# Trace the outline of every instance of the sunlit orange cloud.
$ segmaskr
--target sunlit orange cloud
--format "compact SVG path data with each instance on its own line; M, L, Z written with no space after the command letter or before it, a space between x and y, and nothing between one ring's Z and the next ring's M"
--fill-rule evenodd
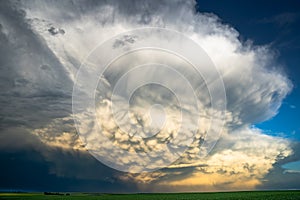
M66 150L75 150L86 151L86 150L83 143L79 138L77 133L76 132L74 127L70 126L63 125L66 121L70 121L72 119L68 117L57 120L54 120L45 127L32 131L32 134L36 136L40 141L48 146L56 148L60 148Z
M255 129L251 129L225 135L218 144L215 151L205 158L189 159L189 156L182 158L167 169L162 170L159 172L136 174L127 174L119 178L125 181L136 183L141 190L144 188L151 188L155 191L168 192L218 191L227 190L251 190L257 188L263 181L265 177L273 167L276 162L292 153L288 143L283 139L269 136L261 134L260 130Z
M219 172L207 173L199 171L195 171L185 176L184 176L182 172L159 172L136 174L128 174L120 177L123 181L136 183L140 190L152 188L150 189L157 192L186 192L209 191L220 191L227 190L225 191L234 190L251 190L255 188L262 183L259 176L251 175L247 175L243 173L232 173L234 172L227 173Z
M192 174L188 177L180 180L170 181L164 181L158 184L163 188L172 188L178 191L200 191L198 190L205 191L218 191L226 188L226 190L249 190L254 188L261 183L260 180L255 177L246 177L241 174L237 174L228 176L228 174L221 174L217 173L207 174L197 172Z

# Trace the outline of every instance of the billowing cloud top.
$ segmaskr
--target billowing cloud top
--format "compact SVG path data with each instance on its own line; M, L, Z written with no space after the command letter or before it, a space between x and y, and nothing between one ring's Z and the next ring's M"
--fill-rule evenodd
M224 25L216 15L204 13L197 13L194 8L195 1L171 1L99 1L86 4L79 1L50 2L30 1L3 3L3 7L18 14L11 17L8 11L1 12L1 39L7 48L1 60L1 85L6 88L1 93L1 101L11 100L11 106L2 108L4 115L3 129L9 132L13 129L12 124L18 123L46 145L72 150L85 151L83 143L93 152L98 154L89 141L98 141L95 127L100 125L101 133L115 145L129 152L137 152L160 151L166 142L172 140L182 124L180 116L183 108L185 119L182 141L190 140L189 130L196 125L198 131L182 156L165 169L157 172L138 174L125 174L118 177L122 180L139 182L141 187L151 187L155 190L196 190L200 186L206 190L230 188L231 189L252 188L260 184L262 179L277 161L292 154L289 141L284 139L265 135L263 131L252 127L255 123L264 121L276 115L282 101L291 89L292 85L283 73L279 71L272 52L265 46L253 46L249 43L239 42L237 31L228 25ZM100 124L92 124L89 116L81 117L87 121L80 122L85 126L84 132L89 132L85 141L80 141L74 127L71 114L71 97L77 71L96 46L123 32L142 27L157 27L178 31L198 44L208 55L223 81L226 94L226 109L223 114L225 124L209 123L216 110L212 110L207 87L205 80L196 75L189 64L167 53L148 50L129 55L114 62L99 79L96 89L96 113ZM115 111L116 116L112 116L112 94L120 79L123 81L115 98L119 108L123 108L127 89L140 80L163 80L178 89L173 93L167 88L151 84L137 89L130 100L130 124L124 117L124 111L120 110ZM198 99L199 112L194 112L195 108L189 104L190 99L182 101L187 104L180 105L176 96L188 97L186 84L175 82L181 78L165 68L156 66L133 72L123 79L124 74L145 60L172 65L177 71L190 81ZM125 156L108 145L104 151L98 153L106 158L108 163L115 160L123 165L135 167L135 163L143 163L146 158L142 156ZM210 128L215 129L221 126L222 135L217 145L205 158L198 156L203 142L210 139L206 133ZM140 39L138 35L130 35L115 41L112 49L130 45ZM163 129L156 136L149 139L142 138L159 128ZM95 72L94 63L85 65L87 74ZM151 110L153 104L163 105L164 114L158 106ZM155 158L154 166L161 164L161 159ZM164 124L160 124L160 117L163 113ZM88 86L90 81L88 76L84 80ZM128 167L129 171L138 169ZM135 133L127 133L134 129ZM195 120L199 115L201 120ZM118 124L115 118L123 125ZM37 110L33 115L32 110ZM151 186L154 181L156 186Z

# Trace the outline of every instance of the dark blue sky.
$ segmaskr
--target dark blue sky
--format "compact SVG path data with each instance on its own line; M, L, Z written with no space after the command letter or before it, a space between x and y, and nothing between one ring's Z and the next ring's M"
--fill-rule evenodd
M293 85L293 89L290 95L284 101L279 111L278 115L267 121L256 125L256 126L265 130L270 130L269 134L284 136L293 139L300 140L300 87L300 5L300 1L294 0L283 1L277 0L272 0L261 1L257 0L251 1L233 1L235 0L219 1L197 1L197 11L212 13L216 14L223 22L231 25L239 32L241 41L251 40L256 45L270 45L272 50L278 55L277 60L283 67L284 72L287 74Z

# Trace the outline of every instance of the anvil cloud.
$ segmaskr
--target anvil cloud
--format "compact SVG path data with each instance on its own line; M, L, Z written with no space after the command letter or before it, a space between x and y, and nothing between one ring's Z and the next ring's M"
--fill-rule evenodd
M110 172L112 177L125 184L138 183L137 189L143 191L185 191L239 189L252 189L262 184L263 179L278 161L291 155L292 151L290 142L283 138L265 135L264 131L253 127L257 123L271 118L276 115L283 100L292 89L292 85L276 62L276 54L267 46L254 46L249 42L242 42L238 39L239 33L232 27L223 23L216 15L195 12L195 1L97 1L93 2L69 1L23 1L1 2L0 22L1 78L1 138L0 145L2 149L10 148L14 149L14 145L10 145L14 139L20 142L15 148L23 148L36 145L20 138L28 138L17 132L23 132L39 141L37 148L52 166L51 172L59 176L66 176L82 178L84 174L78 175L76 170L70 173L51 148L57 148L70 153L69 156L80 157L87 154L83 144L78 138L72 118L71 102L73 86L77 71L84 60L95 46L120 33L137 28L146 27L159 27L179 31L201 46L214 63L224 83L227 99L225 123L220 140L212 151L204 159L198 156L201 144L200 135L180 158L168 167L157 172L137 174ZM102 102L97 111L101 114L103 123L102 129L110 134L113 130L115 143L126 149L144 150L158 145L156 140L152 143L133 142L118 128L109 114L103 115L111 103L108 98L102 97ZM115 69L111 69L103 79L103 84L107 86L100 91L111 92L115 83ZM210 106L204 98L201 107L204 117L203 125L210 116ZM142 91L136 99L140 107L147 105L148 101L138 100L144 95ZM198 94L207 95L206 87L200 87ZM132 158L123 158L125 163L138 162ZM96 178L105 179L102 175L95 170ZM203 135L208 127L198 127ZM186 66L181 66L181 70L191 73ZM139 79L145 78L149 73L139 75ZM147 131L142 123L139 131ZM176 110L169 109L169 113L176 115ZM136 109L137 115L145 111ZM144 54L140 54L137 59L143 59ZM192 113L189 122L193 123ZM161 73L162 78L168 75ZM123 62L130 62L129 58Z

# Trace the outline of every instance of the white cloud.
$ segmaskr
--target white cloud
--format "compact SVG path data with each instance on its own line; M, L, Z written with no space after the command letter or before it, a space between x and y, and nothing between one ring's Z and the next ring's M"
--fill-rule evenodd
M19 6L25 10L27 20L34 32L44 39L47 45L63 65L65 74L74 82L77 69L82 61L97 44L102 42L117 34L134 28L152 26L173 29L181 32L191 38L203 48L215 64L224 82L227 98L226 122L220 142L207 158L203 160L197 156L199 152L199 146L209 126L208 120L212 113L205 98L207 92L205 87L199 87L198 94L204 98L201 105L204 126L200 127L197 138L184 156L169 168L178 168L192 166L196 169L184 177L180 175L178 180L171 180L165 179L161 184L168 183L175 185L181 185L189 177L201 178L204 174L208 181L194 184L209 184L209 174L217 174L221 184L226 184L221 179L230 174L239 174L232 176L234 179L247 180L252 187L260 183L259 181L272 167L275 162L291 154L288 141L283 139L264 135L263 131L251 128L252 124L266 120L276 115L283 99L291 90L291 84L284 74L276 70L277 65L274 61L272 52L266 46L254 47L248 44L241 43L238 39L238 32L232 27L222 24L216 15L196 13L194 9L195 1L151 1L147 2L139 1L134 1L129 4L125 1L113 1L109 3L99 2L91 7L76 2L72 3L65 2L63 7L60 2L27 2L21 2ZM100 89L108 94L103 95L97 111L102 121L101 127L104 134L122 149L130 151L146 151L163 148L164 142L168 140L167 135L176 131L179 124L175 107L176 102L171 102L168 112L171 120L167 121L166 129L156 140L146 141L133 139L119 129L111 115L103 113L109 113L110 100L105 98L111 94L111 87L120 75L113 76L119 69L113 69L111 77L104 77L105 87ZM58 130L53 125L63 126L55 120L43 128L34 131L35 134L42 133L41 140L50 145L57 145L66 146L65 137L72 140L73 136ZM107 155L113 148L104 143L94 145L103 145L107 160L114 160L132 167L136 163L142 163L150 159L151 155L143 156L124 157L119 151L114 151ZM146 100L141 102L137 96L137 106L133 118L136 123L131 126L127 124L129 129L147 132L145 125L149 119L142 116L144 106L151 103ZM57 79L48 72L46 80L34 80L43 83L42 87L56 87L51 83ZM48 30L51 26L64 30L65 34L51 35ZM94 132L87 115L86 117L86 129ZM193 119L192 108L188 109L190 116L187 121L194 125ZM53 141L48 140L54 136L47 136L53 132L60 132ZM181 72L192 73L184 65ZM139 74L139 79L145 79L149 74ZM159 165L161 161L157 158L152 165ZM145 175L142 179L154 180L154 178ZM90 134L91 139L95 139L98 135ZM20 81L16 80L16 85L20 85ZM191 185L194 180L188 179ZM169 77L161 73L161 77ZM142 53L138 58L143 59ZM143 93L139 93L140 97L143 97ZM33 69L28 73L34 73ZM219 175L222 171L223 175Z

